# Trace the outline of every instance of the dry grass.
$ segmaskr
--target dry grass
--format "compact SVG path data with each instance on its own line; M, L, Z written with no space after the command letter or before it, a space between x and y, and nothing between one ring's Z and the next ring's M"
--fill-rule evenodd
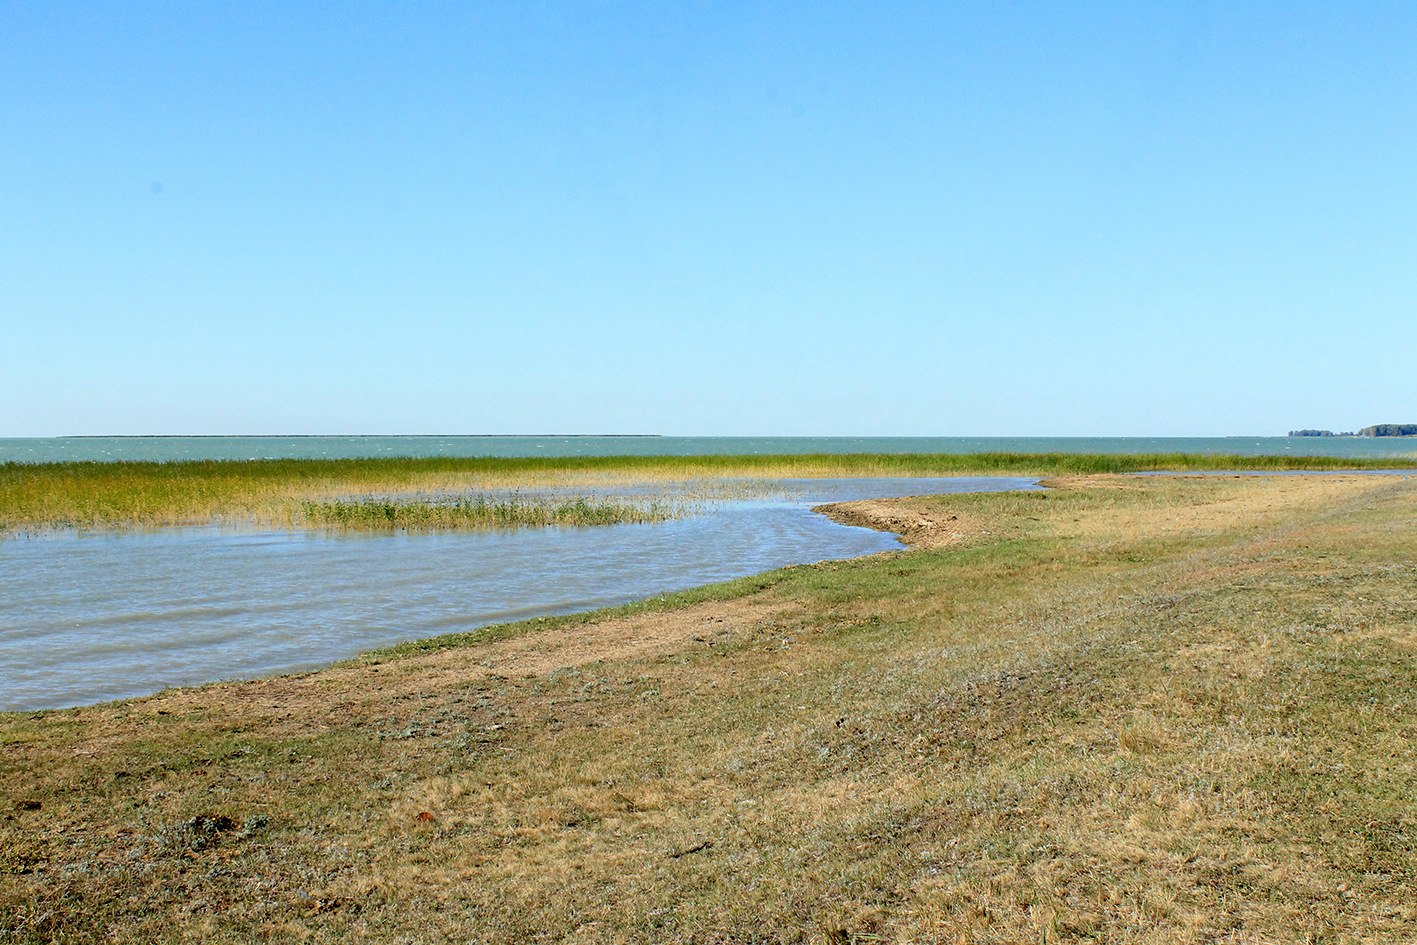
M1417 938L1417 764L1410 749L1417 726L1417 483L1400 478L1096 481L1052 492L931 497L857 510L959 535L935 547L794 569L598 615L542 621L367 657L320 673L183 691L88 709L0 717L0 933L17 942L283 941L661 942L1410 942Z

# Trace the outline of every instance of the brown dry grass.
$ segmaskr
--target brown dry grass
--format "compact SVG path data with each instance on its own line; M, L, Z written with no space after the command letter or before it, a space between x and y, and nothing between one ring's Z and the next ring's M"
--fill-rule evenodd
M1317 478L1088 481L1050 492L937 497L836 509L833 514L906 523L918 549L786 571L696 597L589 618L542 621L434 652L374 656L319 673L183 691L91 709L1 717L0 930L16 941L935 942L1410 942L1417 938L1417 767L1410 748L1417 729L1417 487L1406 479Z

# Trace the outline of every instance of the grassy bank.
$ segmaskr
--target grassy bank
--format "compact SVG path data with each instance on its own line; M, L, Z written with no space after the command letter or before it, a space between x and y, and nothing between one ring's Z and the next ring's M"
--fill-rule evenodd
M1098 477L1046 492L931 497L893 504L936 547L778 572L593 615L544 620L389 650L316 674L203 688L81 710L0 717L0 940L30 942L880 942L1411 943L1417 931L1417 480L1365 477L1121 480Z
M593 484L631 480L690 480L709 477L936 476L986 474L1042 476L1163 470L1309 470L1392 467L1394 460L1357 460L1326 457L1192 455L1030 454L897 454L659 457L616 457L445 459L284 460L232 462L0 464L0 534L21 529L147 527L226 521L298 526L307 504L344 500L362 495Z

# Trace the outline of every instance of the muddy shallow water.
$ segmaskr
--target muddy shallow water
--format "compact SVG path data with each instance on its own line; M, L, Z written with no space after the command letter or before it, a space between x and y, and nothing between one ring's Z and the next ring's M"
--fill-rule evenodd
M79 705L152 693L165 687L310 669L380 646L534 616L582 611L799 563L847 558L901 547L893 535L837 524L809 510L815 504L877 497L1037 488L1035 479L992 477L777 480L760 497L706 503L697 514L662 523L488 533L350 534L187 528L142 533L61 535L0 540L0 711Z

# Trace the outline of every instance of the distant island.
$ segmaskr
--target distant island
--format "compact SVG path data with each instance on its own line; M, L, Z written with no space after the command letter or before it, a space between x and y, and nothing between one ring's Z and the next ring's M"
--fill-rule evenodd
M1288 436L1293 437L1377 437L1400 436L1417 436L1417 424L1377 424L1363 428L1355 433L1351 432L1336 433L1329 430L1305 429L1289 431Z

